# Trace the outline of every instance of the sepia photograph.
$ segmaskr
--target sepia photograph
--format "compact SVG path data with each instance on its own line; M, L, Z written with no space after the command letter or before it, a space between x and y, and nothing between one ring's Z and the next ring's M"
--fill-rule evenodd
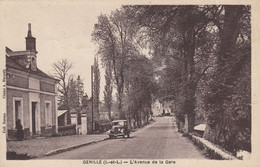
M199 162L229 162L238 161L243 164L254 159L252 152L258 150L254 146L253 119L253 103L256 104L253 76L252 36L252 5L248 3L240 4L178 4L170 3L164 4L147 2L143 3L120 3L116 1L77 1L0 1L1 57L1 126L2 131L1 138L2 159L4 166L11 162L47 162L53 160L79 160L80 165L98 166L111 165L158 165L173 166L184 160L195 160Z

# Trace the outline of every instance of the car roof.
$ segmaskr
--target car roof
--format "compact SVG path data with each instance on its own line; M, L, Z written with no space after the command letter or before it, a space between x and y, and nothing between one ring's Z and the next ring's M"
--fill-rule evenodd
M111 121L114 122L123 122L128 120L113 120L115 121Z

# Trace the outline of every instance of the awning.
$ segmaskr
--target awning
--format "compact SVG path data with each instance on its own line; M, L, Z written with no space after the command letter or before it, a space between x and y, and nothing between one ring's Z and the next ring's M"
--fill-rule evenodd
M205 131L206 125L207 124L200 124L196 126L195 125L194 130L199 131Z
M68 111L69 110L58 110L58 117L62 115Z

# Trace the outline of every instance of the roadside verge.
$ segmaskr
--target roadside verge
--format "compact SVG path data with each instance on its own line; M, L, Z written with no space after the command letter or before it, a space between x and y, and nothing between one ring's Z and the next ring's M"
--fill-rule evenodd
M194 144L200 148L200 149L205 151L205 156L209 157L210 159L227 160L239 160L239 159L227 152L217 146L209 141L205 139L194 135L190 133L188 135L184 135L186 136L193 141ZM177 127L176 122L176 120L174 116L172 119L173 126ZM179 131L178 133L180 133Z
M233 156L229 153L226 152L219 148L215 145L207 140L203 138L195 136L190 133L189 133L188 137L193 141L195 145L196 145L201 149L205 151L206 156L212 159L225 160L239 160L234 156Z

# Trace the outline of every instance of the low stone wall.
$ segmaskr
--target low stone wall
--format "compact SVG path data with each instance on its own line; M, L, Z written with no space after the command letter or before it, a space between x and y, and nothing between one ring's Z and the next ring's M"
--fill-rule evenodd
M190 133L189 132L189 136L192 141L201 149L205 150L206 153L208 157L212 158L210 159L227 160L238 160L235 156L231 155L231 153L226 152L219 148L215 145L207 140L203 138L195 136Z
M209 141L201 137L196 136L190 133L189 132L187 136L193 141L195 145L199 147L201 149L205 151L206 155L207 156L212 159L225 160L237 160L239 159L229 153L224 151ZM173 124L175 127L179 124L180 126L180 122L178 123L176 119L173 116L172 120ZM179 132L181 131L178 126L178 130ZM183 124L182 125L183 127Z
M61 126L58 127L58 136L73 135L77 134L76 133L76 126L74 123L73 125Z
M56 127L55 126L52 126L48 127L41 127L41 136L48 137L53 136L55 133Z

